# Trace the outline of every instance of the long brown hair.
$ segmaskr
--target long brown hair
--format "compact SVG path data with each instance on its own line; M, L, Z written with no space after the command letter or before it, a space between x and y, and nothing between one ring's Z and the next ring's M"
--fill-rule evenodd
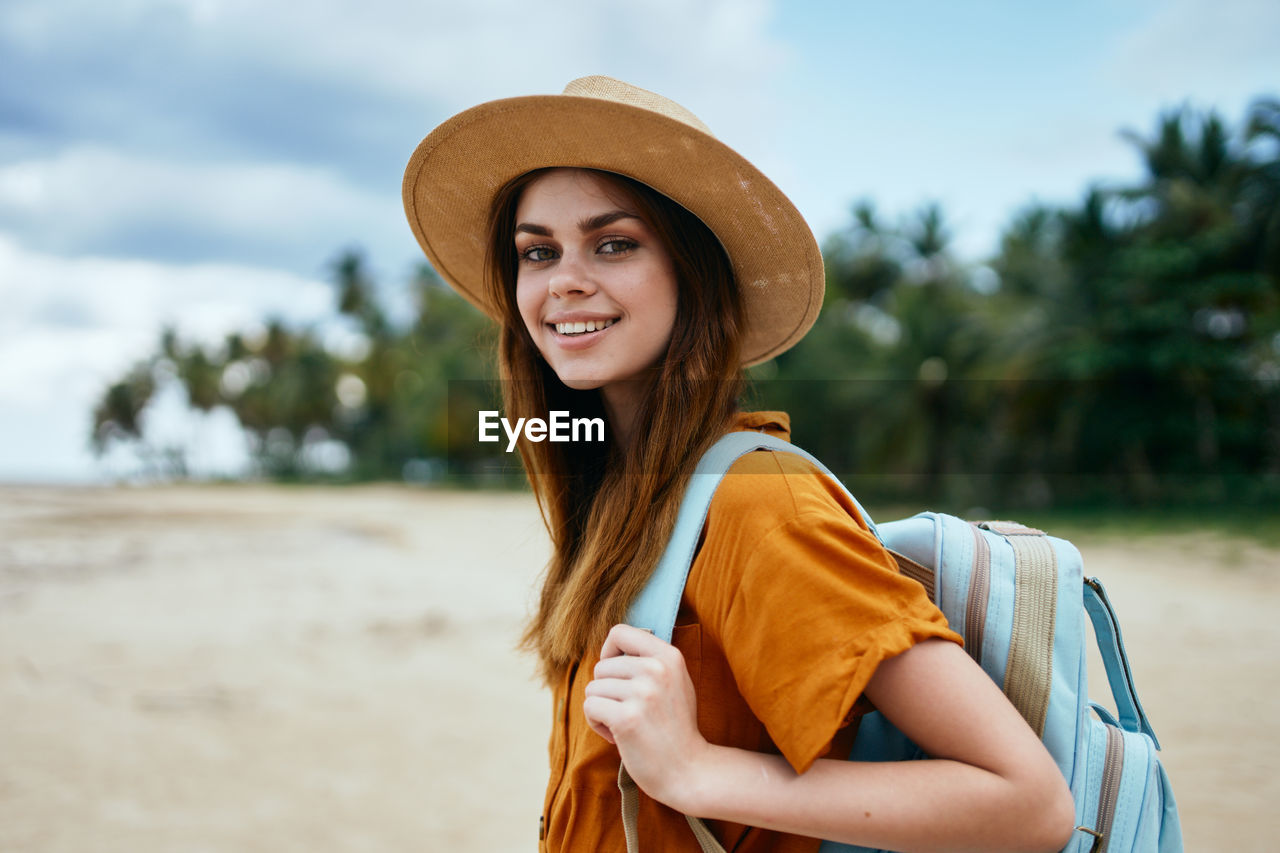
M729 259L715 235L688 210L644 184L614 173L593 172L628 200L659 238L674 262L678 293L676 321L666 355L645 380L648 385L625 448L611 442L568 444L520 441L519 449L553 545L537 609L525 630L522 644L540 656L544 679L553 684L578 660L598 649L611 625L623 621L628 607L650 576L671 533L685 486L700 455L728 428L741 389L740 346L744 323L741 299ZM494 201L485 277L501 316L499 363L506 417L546 417L550 410L568 410L575 416L604 416L599 390L573 390L562 384L536 348L523 322L514 296L518 263L514 242L515 212L523 191L548 169L524 174L504 187Z

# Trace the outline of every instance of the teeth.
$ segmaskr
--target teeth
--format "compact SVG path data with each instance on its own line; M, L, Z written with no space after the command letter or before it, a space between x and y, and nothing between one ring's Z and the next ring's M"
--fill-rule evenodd
M596 320L558 323L554 324L557 332L561 334L579 334L601 330L610 326L616 321L616 318L605 320Z

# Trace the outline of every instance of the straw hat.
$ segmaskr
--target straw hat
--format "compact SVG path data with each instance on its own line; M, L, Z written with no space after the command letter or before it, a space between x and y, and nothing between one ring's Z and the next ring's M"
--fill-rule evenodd
M432 131L413 152L403 181L403 200L411 229L436 271L462 295L492 317L498 313L486 298L483 271L492 200L504 185L525 172L544 167L582 167L618 173L644 183L684 206L709 227L725 248L742 292L747 320L742 349L744 366L770 359L797 343L817 319L824 292L823 260L811 230L790 200L746 159L715 138L695 115L667 98L608 77L592 76L570 82L562 94L519 97L487 102L455 115Z

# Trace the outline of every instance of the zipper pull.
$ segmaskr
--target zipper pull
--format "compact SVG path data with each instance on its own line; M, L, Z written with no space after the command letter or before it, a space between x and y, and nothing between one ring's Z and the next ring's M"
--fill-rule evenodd
M1076 831L1083 832L1094 837L1094 841L1090 847L1088 853L1098 853L1099 849L1104 837L1102 833L1085 826L1076 826Z

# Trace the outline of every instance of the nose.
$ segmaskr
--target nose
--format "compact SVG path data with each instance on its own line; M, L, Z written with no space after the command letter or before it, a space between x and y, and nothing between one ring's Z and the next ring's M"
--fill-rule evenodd
M564 252L548 281L548 292L556 297L583 296L590 295L596 291L595 284L576 252Z

